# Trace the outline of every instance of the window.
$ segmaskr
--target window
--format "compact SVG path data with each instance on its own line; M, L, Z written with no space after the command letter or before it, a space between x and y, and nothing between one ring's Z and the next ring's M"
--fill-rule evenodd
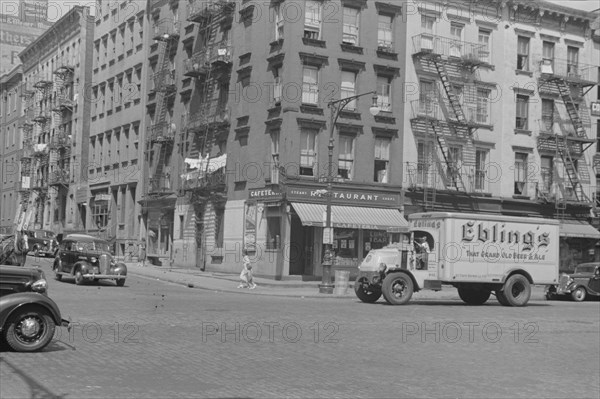
M114 57L116 54L116 32L114 32L110 34L110 41L111 53L111 57Z
M547 132L553 132L554 114L554 100L550 99L542 99L542 119L541 130Z
M354 96L356 93L355 87L356 83L356 73L351 71L342 71L341 75L341 97L342 99ZM349 110L356 110L356 98L347 104L344 109Z
M484 89L477 89L477 98L476 115L476 119L477 123L485 124L489 124L489 104L490 90Z
M318 67L304 66L303 71L303 85L302 102L306 104L318 104Z
M390 51L392 50L393 38L392 22L393 20L391 15L382 14L378 14L378 48L381 50Z
M541 73L553 73L554 63L555 42L543 41L542 58L543 64L543 68L549 68L548 70L542 69Z
M126 220L126 213L127 215L126 208L126 189L124 186L120 191L120 215L119 219L121 224L125 224Z
M315 176L315 168L317 161L317 152L316 141L318 133L314 130L306 129L301 129L300 154L300 175L307 176Z
M450 46L450 56L457 57L461 57L462 53L463 39L463 35L464 25L452 22L450 32L451 39Z
M224 235L224 208L215 208L215 230L214 234L215 242L216 247L221 248L223 247Z
M390 112L392 111L391 92L391 78L387 76L383 76L377 75L377 104L381 111Z
M281 235L280 231L281 221L281 217L274 215L269 215L269 211L267 209L267 218L266 216L267 223L267 234L266 249L280 249L280 239Z
M449 179L449 183L453 184L460 179L460 176L462 164L462 147L454 146L448 147L447 157L447 175Z
M389 152L391 140L388 138L375 138L374 165L374 181L381 183L388 183L389 165Z
M354 144L355 140L353 136L347 135L339 135L339 149L338 172L338 177L349 180L352 180L353 176L354 150Z
M274 77L275 79L273 91L273 101L278 105L281 101L282 92L281 67L277 67L275 68L274 69Z
M541 187L539 187L540 191L547 193L551 192L552 185L553 181L553 158L549 156L542 156L541 159L540 172L541 170Z
M516 129L528 130L528 107L529 97L524 95L517 95L516 114L516 120L515 125Z
M489 150L485 149L476 149L475 160L475 190L480 191L484 191L487 189L486 184L486 174Z
M94 52L95 52L96 65L97 67L100 63L100 41L97 41L95 44Z
M478 56L479 60L483 62L490 63L491 61L491 32L487 30L479 29L478 38L478 43L480 46L478 50Z
M319 40L321 31L321 18L322 6L321 2L312 0L306 0L305 10L304 33L304 37L310 39Z
M421 50L433 50L434 46L433 47L434 35L434 28L436 20L434 16L425 15L421 15L421 28L422 32L421 37Z
M596 131L597 141L597 147L596 152L599 153L600 153L600 122L599 120L596 124L596 128L597 132Z
M95 228L100 230L104 228L108 225L109 215L109 205L108 201L95 201L92 210L92 218Z
M104 37L102 40L102 47L103 57L102 61L103 63L106 62L107 56L107 49L108 37Z
M279 180L279 138L280 134L278 130L273 132L272 131L270 136L271 140L271 155L272 161L271 166L272 164L271 171L271 182L274 184L278 184Z
M280 4L275 7L275 40L278 40L283 39L284 29L284 23L285 19L284 18L283 12L284 6L283 8Z
M343 33L342 42L345 44L353 45L357 46L359 43L359 10L354 8L347 7L343 7Z
M528 153L519 153L515 153L514 176L514 195L527 195L526 191L527 185L527 165Z
M579 48L570 46L567 46L567 75L570 77L579 77L578 69L579 53Z
M179 238L182 239L184 238L184 215L179 215Z
M518 36L517 49L517 70L529 71L529 46L530 40L528 37Z
M417 172L416 183L418 184L427 186L429 183L429 169L432 164L432 146L430 142L417 142Z
M135 39L134 32L134 21L130 21L128 24L129 38L129 44L127 48L127 51L131 51L133 50L135 46L134 43Z
M419 113L430 115L433 111L433 106L436 101L435 98L435 94L434 83L431 81L425 81L420 81L419 104Z

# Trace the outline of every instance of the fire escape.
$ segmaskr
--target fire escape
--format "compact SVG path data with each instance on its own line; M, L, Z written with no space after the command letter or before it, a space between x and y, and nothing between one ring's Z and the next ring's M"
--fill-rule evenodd
M489 62L489 49L483 44L471 43L443 37L426 34L413 36L413 59L419 62L421 71L437 75L441 84L441 91L436 83L428 90L421 86L419 100L411 102L412 111L411 126L416 135L433 141L435 147L425 152L426 161L414 168L408 168L413 186L422 186L424 208L431 211L434 207L439 178L442 188L467 193L482 189L481 177L475 164L475 149L473 143L473 134L478 128L491 126L489 99L480 93L490 92L495 84L486 84L481 91L479 86L465 82L464 77L478 81L478 67L492 67Z
M558 120L562 134L555 133L553 128L554 120L550 121L549 128L541 131L538 137L538 149L540 153L554 153L554 158L562 162L562 178L559 167L555 163L553 170L560 193L554 198L557 217L563 217L567 206L567 202L588 203L592 201L586 193L582 184L590 184L589 171L585 162L584 153L596 140L588 137L585 125L590 120L584 120L587 110L587 106L584 101L584 96L593 86L598 84L597 73L597 67L572 61L553 59L540 62L539 91L557 95L562 100L568 119L564 120Z
M34 107L36 91L30 87L29 83L22 83L20 96L24 99L24 113L22 120L21 128L23 132L23 150L21 158L21 177L18 190L21 196L21 203L24 207L29 203L33 168L32 160L34 139L34 125L33 121L34 115Z
M151 159L147 193L151 196L158 196L172 193L171 180L171 174L169 168L174 142L176 129L169 118L169 109L174 99L176 92L176 78L171 59L172 52L176 51L179 39L179 23L171 19L163 19L154 25L154 39L158 45L158 59L154 73L152 77L154 86L152 94L156 96L156 104L152 124L147 128L149 146L147 150L147 159Z
M51 154L51 170L49 173L48 184L50 187L63 188L67 189L69 185L70 154L71 148L70 132L68 127L72 119L73 110L75 103L72 97L73 89L73 81L74 67L63 61L59 61L59 65L54 72L55 77L55 97L52 111L54 112L54 135L50 138L49 147Z
M227 86L230 79L233 58L231 45L227 39L219 35L219 30L231 25L232 16L235 6L234 2L221 0L213 2L197 1L189 5L188 21L199 24L199 37L204 40L202 47L184 62L184 75L196 78L196 89L200 95L201 101L198 110L188 116L184 133L182 151L185 159L201 159L196 168L184 166L183 174L184 178L182 186L184 191L191 192L194 203L208 199L214 200L217 204L225 201L226 184L223 159L226 154L219 154L215 144L226 138L230 124L230 117L227 105Z

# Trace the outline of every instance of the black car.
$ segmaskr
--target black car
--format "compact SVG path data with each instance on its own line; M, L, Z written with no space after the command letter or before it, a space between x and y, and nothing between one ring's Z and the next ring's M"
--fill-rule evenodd
M58 246L58 242L55 233L51 231L45 230L24 230L28 237L28 241L29 251L36 257L41 255L54 257L56 253Z
M68 326L69 322L62 319L59 309L55 302L47 296L47 282L41 269L24 267L0 265L0 333L10 348L16 351L29 352L41 350L50 343L54 335L55 326Z
M110 245L106 240L88 235L78 234L72 234L66 236L62 241L57 252L53 267L57 280L61 280L65 276L70 276L74 278L76 284L80 285L87 281L97 281L100 279L110 279L115 280L118 286L123 286L125 282L127 274L127 268L125 264L120 262L116 262L110 250Z
M589 263L584 263L577 265L573 273L569 274L563 272L559 277L559 285L548 286L546 290L546 299L553 299L561 296L570 295L573 300L579 302L584 301L589 296L600 297L600 262L593 262Z

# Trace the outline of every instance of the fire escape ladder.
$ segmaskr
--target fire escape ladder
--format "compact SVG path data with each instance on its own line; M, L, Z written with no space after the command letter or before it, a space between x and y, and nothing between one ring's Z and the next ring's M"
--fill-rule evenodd
M564 169L576 200L585 202L589 200L583 189L577 167L571 155L569 139L563 136L557 136L557 141L562 140L561 144L557 143L562 161L563 161ZM565 196L563 190L563 198Z
M455 92L450 81L448 72L443 61L439 59L434 58L433 61L437 71L440 77L443 87L448 99L454 115L459 123L466 124L466 118L464 112L460 103L460 99Z
M566 201L566 193L563 181L559 176L558 171L556 164L553 166L554 171L554 175L557 176L557 184L562 195L557 195L555 199L555 207L557 219L561 219L564 218L565 211L567 206ZM562 155L562 151L558 150L559 143L557 137L557 152Z
M562 98L568 114L571 121L575 129L575 133L577 137L582 138L587 138L586 132L582 120L576 107L575 102L572 97L570 87L564 79L557 79L556 82L559 92Z

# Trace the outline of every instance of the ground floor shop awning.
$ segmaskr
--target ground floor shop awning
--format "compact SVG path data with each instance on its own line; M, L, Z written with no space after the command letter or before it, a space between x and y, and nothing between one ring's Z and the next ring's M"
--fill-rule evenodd
M588 223L583 221L561 221L560 226L560 237L566 237L596 239L600 239L600 233L598 230Z
M409 227L407 222L398 209L388 209L361 207L357 207L332 205L332 227L337 228L362 229L369 230L384 230L390 232L407 232ZM317 226L321 227L325 226L326 205L320 204L298 203L291 203L304 226Z

